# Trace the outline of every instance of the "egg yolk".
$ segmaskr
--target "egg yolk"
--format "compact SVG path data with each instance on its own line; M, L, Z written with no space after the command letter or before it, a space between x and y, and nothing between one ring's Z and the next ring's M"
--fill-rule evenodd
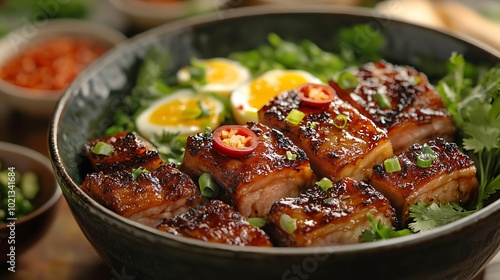
M293 89L307 82L306 78L300 74L294 73L288 73L272 77L263 77L255 80L251 82L250 87L249 105L254 108L260 109L261 108L272 99L280 93L284 91Z
M187 98L179 98L164 104L155 109L150 116L150 122L157 125L170 126L174 125L181 126L197 126L201 127L212 126L219 122L219 117L216 113L216 104L209 99ZM200 102L203 107L202 109L200 106ZM206 111L206 114L202 113Z
M238 69L233 65L229 63L223 61L217 60L212 60L210 61L204 61L206 67L207 67L206 71L205 76L207 83L228 84L232 83L238 79Z

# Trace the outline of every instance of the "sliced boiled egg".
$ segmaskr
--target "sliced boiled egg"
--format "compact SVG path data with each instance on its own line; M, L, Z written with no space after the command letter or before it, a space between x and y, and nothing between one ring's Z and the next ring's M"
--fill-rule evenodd
M196 93L189 89L182 89L173 93L154 102L136 118L136 124L138 132L146 138L150 138L154 135L160 135L165 132L170 133L178 133L181 135L192 135L204 131L206 127L214 128L219 126L223 120L224 104L216 98L207 94Z
M258 122L258 111L266 104L283 91L294 89L306 83L322 83L320 79L305 71L299 70L271 70L236 89L231 95L230 100L232 112L237 123L242 124L249 122Z
M242 84L246 82L250 79L251 75L250 71L239 62L223 58L211 58L213 59L200 60L205 69L204 78L206 83L202 84L193 83L197 91L216 93L222 96L229 97L232 91ZM177 72L177 77L180 83L189 83L193 78L187 68L183 68Z

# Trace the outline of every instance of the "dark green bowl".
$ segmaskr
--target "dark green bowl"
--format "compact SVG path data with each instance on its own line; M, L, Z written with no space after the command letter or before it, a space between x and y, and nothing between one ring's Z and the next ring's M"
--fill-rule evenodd
M162 26L140 35L117 47L91 66L70 86L58 105L51 124L49 141L51 158L62 191L80 227L102 258L115 270L140 279L368 279L372 278L411 279L468 279L475 275L498 251L500 243L500 201L495 201L482 210L468 217L430 232L380 242L316 248L257 248L220 245L169 235L125 219L97 204L78 187L83 178L79 168L81 147L90 138L101 136L111 121L111 116L120 108L120 100L131 92L138 64L150 46L158 46L170 50L175 58L170 68L175 69L189 62L191 56L209 57L224 56L233 51L251 49L265 42L268 33L275 32L286 39L310 39L324 49L333 49L331 39L341 28L360 23L369 23L383 32L387 39L387 44L383 52L385 58L391 62L411 64L433 75L438 75L441 68L434 65L443 65L453 51L461 52L468 61L489 65L500 62L500 53L477 42L438 31L380 17L365 9L305 8L301 10L263 7L222 11L217 14ZM368 30L359 32L359 47L371 38Z

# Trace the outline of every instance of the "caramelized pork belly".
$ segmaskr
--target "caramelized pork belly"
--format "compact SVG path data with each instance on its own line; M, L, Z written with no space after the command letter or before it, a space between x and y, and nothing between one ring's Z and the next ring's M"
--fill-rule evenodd
M377 127L372 121L362 115L345 101L335 98L328 107L324 108L313 107L302 103L296 89L282 93L260 110L259 117L260 122L281 131L307 153L311 166L318 177L327 177L334 181L348 177L358 180L370 179L372 166L393 155L392 146L385 132ZM297 126L285 120L286 116L294 109L304 112L305 116ZM347 120L344 128L339 128L342 124L342 119L334 119L338 116L345 116Z
M371 182L373 186L387 197L396 209L400 218L403 223L408 221L410 206L416 204L421 200L425 202L446 203L450 203L454 202L463 204L474 198L477 192L478 184L476 177L476 169L472 160L466 155L461 152L456 144L438 138L438 139L428 142L428 146L432 148L436 156L431 165L426 168L420 167L417 163L417 158L422 152L422 146L416 143L397 157L401 167L401 171L391 172L387 172L382 164L375 166Z
M91 141L84 145L83 150L84 157L88 159L92 167L97 171L102 171L106 173L124 169L130 170L141 167L151 171L165 164L165 163L154 146L146 140L134 133L130 132L122 132L115 135L103 138L99 138ZM99 154L93 151L94 148L100 141L108 144L113 147L113 151L109 154Z
M364 64L356 73L359 83L354 89L342 90L334 82L329 83L337 90L340 97L350 103L363 114L373 120L377 126L386 129L395 153L399 153L408 148L411 144L418 143L422 144L437 137L441 137L449 141L453 141L456 132L456 128L451 117L445 108L439 95L427 79L426 75L408 66L397 66L385 61L377 61L379 62ZM376 98L386 98L388 102L387 107Z
M81 186L82 190L102 205L122 216L141 223L151 226L155 226L161 222L163 218L186 212L188 208L200 205L204 200L199 190L192 180L186 175L178 170L174 165L167 164L153 171L139 174L135 179L131 171L125 170L117 171L107 174L100 172L94 173L87 175Z
M395 224L395 212L387 199L365 182L356 181L349 178L338 180L330 189L324 191L318 188L311 188L296 198L284 198L275 203L271 209L267 220L270 225L270 234L275 238L274 242L284 246L322 246L336 244L350 244L359 242L359 237L364 230L370 229L367 214L371 214L376 222L380 221L385 224L391 226ZM287 215L297 227L293 232L286 226L282 226L280 219L286 220L281 215Z
M258 228L249 224L244 218L229 205L219 200L212 200L181 215L166 219L157 227L157 229L180 236L188 237L210 242L242 246L272 246L268 236L265 232Z
M286 196L293 197L298 195L302 189L310 187L315 182L315 177L310 167L306 154L281 133L262 124L247 123L246 127L255 132L258 138L257 148L250 154L240 158L223 155L214 149L212 134L198 134L188 138L182 166L182 170L193 178L197 178L204 173L209 173L217 184L221 187L220 198L232 206L245 217L261 217L266 216L272 204L279 199ZM288 159L286 154L288 151L295 155L296 159Z

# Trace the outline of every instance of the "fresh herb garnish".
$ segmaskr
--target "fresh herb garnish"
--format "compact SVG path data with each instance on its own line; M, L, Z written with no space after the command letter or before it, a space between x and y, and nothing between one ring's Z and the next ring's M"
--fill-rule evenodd
M444 203L436 204L427 204L422 202L410 208L410 215L414 222L409 225L415 231L428 230L454 221L471 214L483 208L489 197L500 190L500 66L493 67L484 73L475 81L466 75L466 69L470 66L460 54L453 53L450 58L448 67L449 71L447 75L438 82L438 91L442 98L447 109L450 113L459 129L464 152L472 155L478 170L479 186L476 202L464 208L455 204Z
M158 151L161 155L163 159L170 163L173 163L179 166L181 165L185 150L184 148L187 138L186 136L183 136L178 133L163 132L162 134L154 134L150 140L152 144L156 147Z
M407 229L396 230L391 226L384 224L379 220L376 224L372 215L370 213L366 214L366 215L370 225L371 229L369 230L364 230L360 236L360 240L363 242L370 242L378 240L381 240L410 235L411 231Z
M148 170L142 167L138 167L140 168L136 168L132 169L132 174L134 182L140 174L149 172Z
M92 148L92 152L95 154L107 156L113 153L114 151L114 147L111 145L105 142L99 142Z
M214 181L209 173L204 173L199 177L198 181L199 187L201 193L204 197L211 198L215 197L218 193L218 187Z

